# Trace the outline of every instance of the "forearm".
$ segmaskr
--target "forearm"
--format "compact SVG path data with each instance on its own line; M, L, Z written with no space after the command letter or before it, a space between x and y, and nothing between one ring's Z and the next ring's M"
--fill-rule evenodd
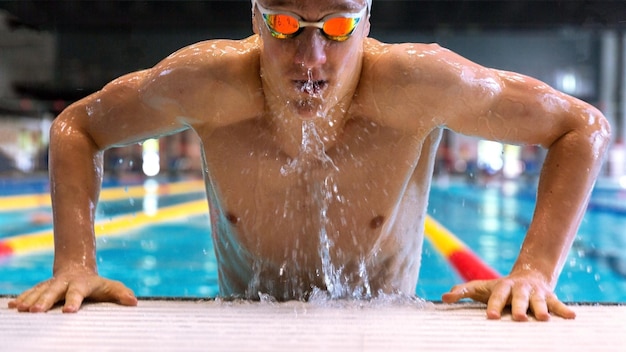
M557 280L585 212L591 191L601 166L603 155L609 140L609 133L605 126L592 129L589 125L585 131L573 131L563 136L550 146L542 171L539 184L535 212L517 261L511 271L538 270L552 286L556 285Z
M55 249L54 272L67 267L78 265L96 272L94 223L95 211L102 178L102 154L94 143L76 124L72 125L72 118L61 115L51 128L50 151L50 168L51 192L54 220L54 241Z

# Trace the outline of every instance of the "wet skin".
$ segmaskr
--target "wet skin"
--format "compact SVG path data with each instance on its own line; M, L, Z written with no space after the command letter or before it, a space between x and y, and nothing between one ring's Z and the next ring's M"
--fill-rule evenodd
M413 294L418 276L423 235L423 223L436 148L443 129L510 143L537 144L549 149L540 182L535 213L519 256L510 274L498 280L472 282L456 286L442 297L448 303L467 297L487 303L487 317L499 318L504 307L511 304L513 320L527 320L530 309L538 320L547 320L551 313L570 319L576 315L552 294L557 278L578 227L611 134L603 114L591 106L529 77L482 67L436 45L416 44L388 45L367 37L370 22L364 20L349 40L341 43L328 41L316 28L307 28L296 38L281 40L272 37L257 13L253 20L255 35L242 41L215 40L198 43L174 53L153 68L123 76L96 93L70 106L55 120L51 133L51 171L55 232L54 277L22 294L8 305L22 311L46 311L57 301L65 299L64 312L76 312L85 298L135 305L137 299L124 285L97 276L93 230L94 211L102 172L101 150L191 128L201 137L206 161L206 181L219 273L221 295L255 298L259 291L285 300L306 298L314 287L328 289L320 243L324 234L331 245L328 256L335 268L342 268L341 283L353 291L367 286L374 295L379 292ZM265 1L264 7L293 12L312 22L334 12L358 12L364 4L360 1ZM303 123L320 136L309 153L302 153ZM308 80L312 82L309 90L303 88Z

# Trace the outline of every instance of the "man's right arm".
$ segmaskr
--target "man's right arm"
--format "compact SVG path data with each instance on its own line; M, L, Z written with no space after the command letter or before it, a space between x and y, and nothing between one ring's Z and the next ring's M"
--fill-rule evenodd
M165 109L156 110L144 101L144 94L150 90L155 72L141 71L120 78L110 83L100 91L73 104L54 120L50 133L50 161L49 166L53 212L55 257L52 278L26 291L9 303L9 307L22 311L39 312L49 310L55 303L65 300L63 312L74 312L79 309L84 298L99 301L111 301L126 305L135 305L137 301L132 291L119 282L108 280L97 275L94 226L95 211L101 185L103 169L102 152L111 146L126 144L161 134L171 133L187 127L176 119L177 112Z
M101 90L73 104L55 119L51 130L50 161L51 190L53 209L55 245L54 277L25 292L9 303L10 307L23 311L46 311L59 301L65 299L64 312L76 312L85 298L99 301L111 301L133 306L137 302L132 292L122 284L98 277L95 253L94 216L102 178L102 151L110 147L129 144L183 130L193 125L207 130L254 116L262 109L263 101L258 69L258 56L253 49L256 40L252 37L243 41L209 41L183 48L157 64L154 68L129 74L112 81Z

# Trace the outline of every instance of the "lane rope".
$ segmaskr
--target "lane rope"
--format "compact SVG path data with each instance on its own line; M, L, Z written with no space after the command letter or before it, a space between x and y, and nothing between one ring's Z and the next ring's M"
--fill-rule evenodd
M424 235L444 258L446 258L449 264L457 271L464 281L494 279L500 277L499 273L488 265L463 242L446 228L430 216L426 216Z
M127 214L121 215L108 219L97 221L94 227L96 237L120 235L124 235L130 230L146 226L152 224L178 220L204 214L208 214L208 205L206 200L199 200L161 208L155 214L149 214L143 211L131 214ZM54 245L53 230L49 229L15 236L0 240L0 257L11 255L25 254L33 252L52 250Z
M28 194L0 197L0 211L7 211L24 210L33 208L50 207L51 205L50 195L47 193ZM110 201L134 198L140 198L151 192L148 186L141 184L140 185L103 188L99 197L99 201ZM204 182L200 180L184 181L174 183L158 184L156 195L169 195L180 194L204 191Z

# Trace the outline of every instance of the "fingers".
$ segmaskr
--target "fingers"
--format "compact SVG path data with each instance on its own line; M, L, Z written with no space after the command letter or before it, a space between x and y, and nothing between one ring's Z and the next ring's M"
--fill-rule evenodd
M462 299L467 298L471 299L475 301L486 303L490 296L490 289L491 281L486 281L478 280L476 281L472 281L468 283L454 286L450 291L442 295L442 301L445 303L453 303L457 302Z
M19 295L15 300L9 302L9 307L17 309L20 312L44 312L48 310L56 303L61 300L66 289L67 283L59 280L51 279L50 280L43 282Z
M62 311L65 313L72 313L77 312L80 308L84 299L88 298L93 301L104 302L114 302L128 306L133 306L137 305L137 300L133 292L120 282L104 279L100 277L95 277L86 282L70 285L67 292L65 304Z
M446 303L453 303L465 298L469 298L476 301L487 303L487 309L486 313L488 319L500 319L503 311L509 304L511 307L513 319L517 321L527 321L528 317L527 312L529 308L529 300L531 296L531 291L530 287L522 286L514 288L514 281L510 280L499 280L497 281L474 281L467 284L454 286L449 293L442 295L442 301Z
M86 287L83 285L75 285L69 285L67 292L65 296L65 304L63 305L62 312L65 313L73 313L77 312L80 308L85 297L89 296L89 292L85 291Z
M550 315L548 307L545 296L540 294L535 294L530 297L530 307L536 319L540 321L546 321L550 320Z
M454 303L464 298L466 298L467 290L465 287L461 286L455 286L449 291L451 292L444 293L442 296L442 301L445 303Z
M531 297L536 302L539 296L534 294L534 290L530 287L526 285L519 285L518 287L514 287L512 296L511 301L511 311L513 320L518 321L528 321L528 315L527 313L529 309ZM538 303L538 308L542 305ZM543 302L544 306L545 308L545 302Z
M518 282L516 283L509 280L502 280L499 284L495 285L487 306L487 317L490 319L497 319L501 318L502 312L510 301L512 319L521 322L529 320L528 313L530 310L537 321L548 321L551 317L551 313L566 319L574 319L577 314L557 298L555 294L542 285L532 285L528 283Z
M118 294L116 296L116 300L119 304L127 306L136 306L138 302L138 301L132 290L129 289L120 283L119 284L124 290L120 290Z
M18 309L18 308L22 303L24 299L24 297L30 293L34 288L32 288L25 291L14 299L8 302L8 308L13 309Z
M546 300L548 308L552 313L565 319L576 319L576 313L570 308L562 302L552 293Z
M125 285L118 281L107 280L101 291L93 295L95 300L102 301L111 301L127 306L137 306L137 299L134 294L133 291L126 287Z
M474 281L454 286L450 291L442 295L442 302L447 303L454 303L466 297L476 301L487 303L487 309L486 314L488 319L500 319L505 308L510 305L513 320L522 322L530 320L527 312L531 311L537 321L549 321L552 314L567 319L574 319L576 316L575 312L559 300L549 287L544 282L526 279L522 280L508 277L496 280Z
M95 301L105 301L114 302L128 306L133 306L137 305L137 299L132 291L122 284L121 282L108 280L97 276L94 276L68 282L57 278L53 278L38 285L26 291L8 303L9 308L16 309L21 312L44 312L50 310L58 301L65 300L62 310L65 313L74 313L78 311L86 298Z
M576 316L575 312L557 298L555 294L548 290L537 289L537 290L525 286L521 289L514 291L512 309L513 319L519 321L527 321L526 311L530 308L536 320L541 321L548 321L551 317L551 313L565 319L574 319Z
M512 285L507 281L500 281L499 284L495 285L492 292L490 297L487 303L487 310L486 314L488 319L500 319L502 312L509 302L512 290Z
M545 291L526 283L515 283L510 280L503 280L500 284L496 285L488 303L487 312L488 319L500 319L503 311L510 301L512 320L523 322L529 320L528 313L531 309L535 318L540 321L546 321L550 319L548 308L545 297Z

